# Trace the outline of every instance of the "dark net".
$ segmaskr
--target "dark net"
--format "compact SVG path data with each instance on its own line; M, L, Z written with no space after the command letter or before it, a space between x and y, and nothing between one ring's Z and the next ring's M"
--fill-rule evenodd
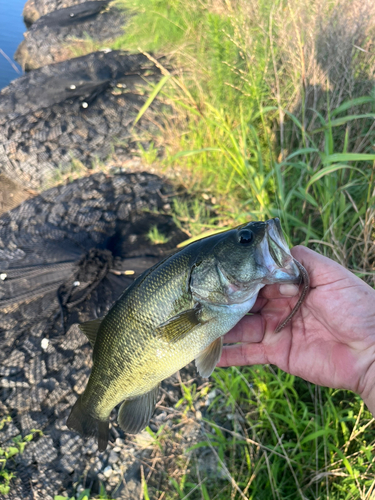
M147 73L149 79L157 72L146 56L138 54L130 55L120 51L100 52L41 67L15 80L8 86L0 91L0 174L18 183L20 187L39 191L47 185L54 185L62 179L62 175L72 169L83 171L114 153L122 160L129 159L133 146L132 131L133 123L144 101L144 78ZM0 206L3 194L0 185ZM147 130L153 129L149 122Z
M145 463L147 453L132 440L127 438L118 426L114 414L110 432L110 444L106 452L99 455L95 438L84 440L66 427L66 419L78 395L83 392L90 373L92 348L78 327L77 323L103 316L122 291L141 273L175 248L187 236L173 224L172 216L155 214L168 205L173 189L156 176L144 173L107 175L100 173L46 191L4 214L0 218L0 447L8 450L15 447L24 450L6 461L6 471L14 474L8 499L52 499L59 493L72 494L77 486L97 488L101 480L114 497L133 499L140 498L140 466ZM163 404L156 410L150 425L155 431L166 418L165 408L174 405L180 396L178 384L171 378L163 384ZM151 244L146 235L153 225L170 238L167 244Z

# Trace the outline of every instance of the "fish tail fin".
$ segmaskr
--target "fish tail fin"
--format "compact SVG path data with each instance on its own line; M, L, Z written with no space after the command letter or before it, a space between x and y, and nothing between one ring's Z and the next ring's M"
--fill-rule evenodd
M98 436L98 448L100 452L104 452L108 444L109 434L109 422L100 420L92 417L82 402L82 396L79 396L71 411L67 421L68 428L77 432L83 437Z

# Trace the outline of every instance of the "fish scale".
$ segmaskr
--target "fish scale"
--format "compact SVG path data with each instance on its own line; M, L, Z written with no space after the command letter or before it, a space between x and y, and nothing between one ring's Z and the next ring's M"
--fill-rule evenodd
M168 269L164 272L164 265L158 266L161 270L156 270L155 275L140 276L130 289L124 293L103 321L101 328L101 335L95 345L94 354L94 361L99 355L102 363L95 365L85 395L85 399L96 400L101 412L96 413L98 417L108 416L113 407L113 395L117 394L115 405L125 399L124 394L128 392L132 395L139 394L141 385L143 392L147 387L147 383L140 383L139 377L135 380L133 374L138 367L140 357L149 364L155 356L156 349L160 347L160 341L149 334L150 330L180 311L174 311L174 304L181 300L181 288L186 288L187 272L183 270L187 263L186 258L182 258L178 254L168 264ZM102 367L104 363L110 363L110 369L105 370L107 375L103 378ZM104 390L111 381L110 390L97 391L99 381ZM121 335L125 327L127 332L126 336ZM147 379L147 372L142 377ZM117 383L112 382L117 377ZM148 307L143 307L146 302ZM128 361L123 363L128 356ZM167 345L162 349L168 349Z
M262 287L272 283L295 283L299 281L302 266L296 264L285 241L278 218L263 222L251 222L234 229L194 242L146 271L125 291L103 319L89 321L80 326L94 347L93 354L93 367L86 389L76 402L66 424L84 436L98 435L99 450L103 451L107 445L110 413L117 404L122 403L118 416L119 423L125 432L136 433L143 429L150 419L156 403L159 384L194 359L201 376L210 376L221 356L222 338L253 306Z

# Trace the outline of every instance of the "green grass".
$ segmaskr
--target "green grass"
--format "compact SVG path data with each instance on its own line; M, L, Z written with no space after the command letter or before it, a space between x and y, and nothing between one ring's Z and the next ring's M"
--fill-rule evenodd
M255 367L248 369L217 370L213 376L219 392L223 412L234 417L234 433L228 437L223 429L211 424L212 431L208 435L212 445L216 447L220 456L225 457L227 463L241 464L241 468L232 468L233 478L241 489L254 493L248 498L273 498L329 498L336 499L360 497L357 490L360 482L365 490L374 486L372 450L375 438L372 425L365 427L372 419L359 397L344 391L320 388L271 367ZM247 484L252 478L251 487Z
M182 384L182 397L176 406L180 413L182 436L192 424L200 430L200 439L185 450L185 458L180 460L178 474L176 458L164 473L169 475L169 487L158 488L142 479L144 498L158 498L164 493L163 499L172 500L190 498L197 499L214 499L243 498L267 500L271 498L290 499L300 498L317 499L327 498L332 499L372 498L375 485L374 473L374 420L359 397L347 391L321 388L271 367L256 366L251 368L215 370L210 384L198 390L195 383ZM175 449L176 434L171 435L167 427L161 426L156 434L147 429L152 438L155 458L163 460L171 448ZM203 467L210 461L217 470L206 471Z
M164 127L160 136L152 137L151 158L173 174L198 196L195 203L176 202L174 219L193 235L259 218L280 217L290 245L302 243L342 263L373 286L375 282L374 218L375 214L375 162L374 139L375 97L373 79L375 60L370 44L375 32L375 9L363 10L361 2L276 0L121 0L121 4L134 12L124 35L113 44L113 48L150 52L162 58L165 78L159 86L150 84L148 105L155 96L169 106L157 111ZM214 371L211 388L218 394L210 402L209 411L199 423L203 437L190 453L204 449L216 457L218 472L213 476L200 477L193 466L178 479L174 477L164 499L286 499L371 499L375 496L374 421L359 397L350 392L317 387L269 366ZM185 386L182 404L190 411L208 396ZM203 192L203 200L214 199L215 217L201 200ZM144 497L153 498L152 488L143 480Z
M91 488L87 488L82 490L81 492L76 494L76 495L69 498L69 497L64 496L60 495L56 495L54 496L54 500L110 500L110 498L107 494L104 486L101 482L100 484L99 493L96 495L92 496L91 492Z
M35 435L42 435L41 430L32 429L31 432L23 437L19 435L12 438L12 445L0 447L0 495L6 495L10 492L12 485L12 481L17 475L11 470L14 470L14 460L17 455L22 454L27 444L34 439ZM9 416L0 419L0 432L6 424L12 422L12 418Z
M150 228L150 229L147 235L147 237L151 243L155 245L160 244L164 244L168 242L169 238L162 233L160 231L156 225L155 225Z
M124 36L115 42L114 48L150 51L163 55L172 54L174 65L184 68L164 82L158 96L174 108L173 120L167 113L165 133L161 140L165 165L189 173L188 184L192 191L210 191L218 199L219 225L241 223L252 218L265 218L278 215L291 242L308 244L354 269L361 270L363 262L358 241L371 236L373 165L375 158L373 147L374 96L364 84L366 72L374 61L361 59L350 62L352 76L359 90L367 89L370 94L357 97L344 86L338 99L339 90L332 82L330 90L321 83L315 108L309 108L307 74L302 80L302 69L295 65L292 72L283 61L293 53L294 47L285 48L279 45L286 36L280 19L277 24L273 19L282 12L282 2L201 2L197 0L168 2L160 0L120 2L139 14L132 18ZM254 18L247 18L246 6L253 3ZM336 5L331 1L325 14L329 15ZM151 155L157 157L153 142ZM334 109L330 102L338 103Z

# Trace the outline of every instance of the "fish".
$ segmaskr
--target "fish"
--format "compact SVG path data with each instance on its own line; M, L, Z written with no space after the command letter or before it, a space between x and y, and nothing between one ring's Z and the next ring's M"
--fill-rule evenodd
M266 221L253 221L194 242L162 260L139 276L122 294L104 317L83 323L79 326L93 346L93 366L86 388L76 401L67 420L68 428L76 431L84 437L97 436L99 452L105 451L109 437L109 418L113 409L121 403L118 413L118 423L125 433L136 434L147 426L155 408L160 383L193 360L202 378L210 376L221 356L224 336L251 310L261 289L270 283L305 283L296 307L275 331L280 331L297 312L309 288L309 277L302 265L293 258L284 237L279 219L275 218Z

